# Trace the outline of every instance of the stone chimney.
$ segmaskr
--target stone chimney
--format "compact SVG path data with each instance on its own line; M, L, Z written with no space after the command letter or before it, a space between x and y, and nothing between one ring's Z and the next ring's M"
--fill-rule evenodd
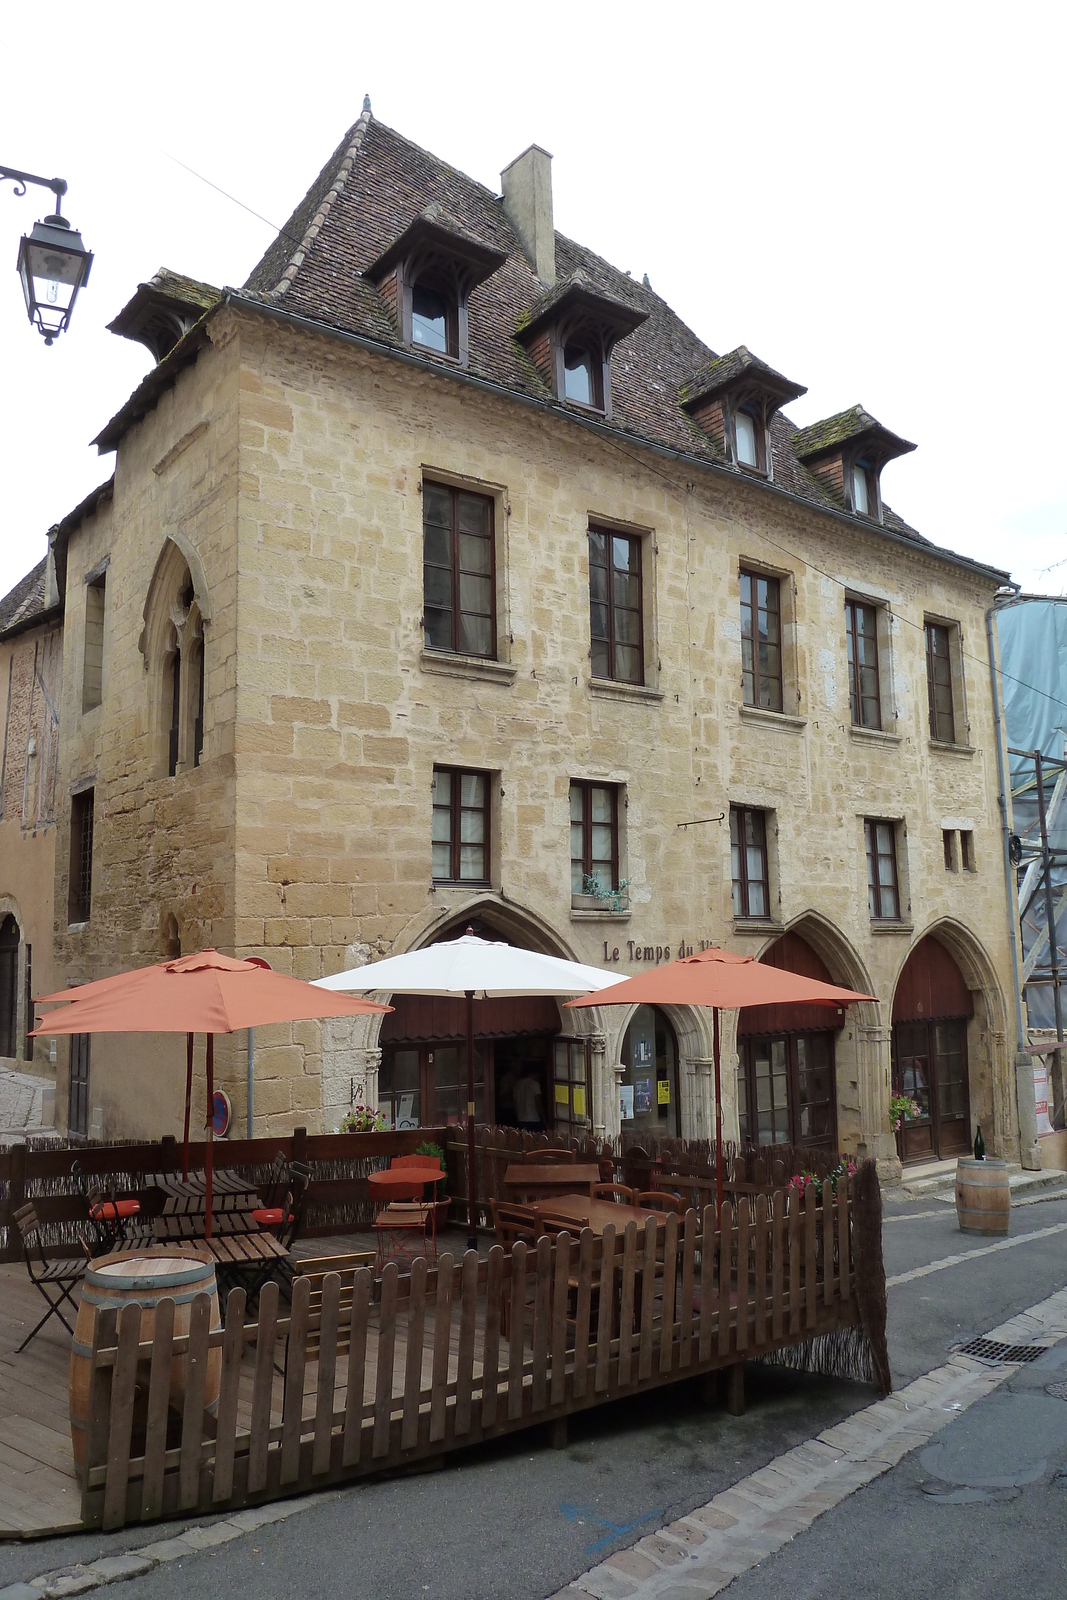
M547 288L556 282L555 247L551 175L551 156L539 146L533 144L500 173L504 210L521 243L524 253L537 276Z

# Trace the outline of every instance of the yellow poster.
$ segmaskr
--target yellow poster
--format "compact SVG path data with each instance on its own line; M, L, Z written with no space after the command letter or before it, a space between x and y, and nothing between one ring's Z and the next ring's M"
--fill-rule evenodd
M560 1106L567 1106L569 1103L569 1086L565 1083L557 1083L555 1085L555 1103Z
M586 1116L586 1102L585 1087L576 1085L573 1089L573 1113L576 1118L580 1118Z
M669 1079L663 1079L657 1081L657 1103L660 1105L670 1105L670 1083Z

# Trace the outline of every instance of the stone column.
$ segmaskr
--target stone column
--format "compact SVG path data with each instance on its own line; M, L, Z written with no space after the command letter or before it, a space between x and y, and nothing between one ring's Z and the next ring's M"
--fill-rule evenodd
M591 1124L594 1137L603 1138L607 1136L608 1124L606 1114L606 1106L610 1099L610 1091L614 1081L609 1085L609 1076L606 1069L607 1039L603 1033L594 1033L587 1036L590 1058L590 1069L589 1080L596 1120Z
M714 1139L715 1135L714 1078L714 1058L694 1058L687 1063L692 1072L693 1126L691 1137Z

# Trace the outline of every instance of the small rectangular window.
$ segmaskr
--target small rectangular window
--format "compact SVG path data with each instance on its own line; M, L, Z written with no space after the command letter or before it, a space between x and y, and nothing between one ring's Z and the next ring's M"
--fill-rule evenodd
M617 786L574 780L570 788L571 882L572 896L607 894L616 889L619 883L618 813L619 801Z
M94 830L94 789L87 789L73 796L71 806L70 866L68 902L68 923L73 924L88 921L91 913L93 836Z
M769 891L765 812L758 810L731 806L730 815L732 883L734 916L738 918L767 918L769 914Z
M853 467L851 476L853 509L856 514L865 516L869 515L870 501L868 474L867 469L858 464Z
M851 721L853 725L878 730L881 726L877 631L877 612L875 606L846 600L846 629Z
M757 420L747 411L740 409L735 414L735 432L738 464L755 468L759 466L759 454L757 444Z
M925 631L930 736L933 740L946 743L955 743L955 721L953 695L950 630L946 625L926 622Z
M496 640L493 502L487 497L427 482L423 486L424 516L424 613L425 641L428 649L489 658L496 657Z
M742 570L740 576L743 695L744 705L779 712L783 709L780 591L780 579Z
M977 870L976 865L974 847L974 835L972 830L960 830L961 865L964 871L973 873Z
M644 683L642 569L641 536L589 529L589 552L591 670L593 677L637 684Z
M951 872L958 872L958 866L956 852L956 831L952 829L943 829L943 849L945 870Z
M490 853L489 799L490 793L490 774L435 767L433 781L432 824L432 876L434 881L485 883L489 881Z
M86 587L85 628L83 664L83 713L101 704L105 599L105 575L101 575Z
M895 826L892 822L868 819L864 822L866 852L869 914L872 920L900 920L900 906L895 841Z

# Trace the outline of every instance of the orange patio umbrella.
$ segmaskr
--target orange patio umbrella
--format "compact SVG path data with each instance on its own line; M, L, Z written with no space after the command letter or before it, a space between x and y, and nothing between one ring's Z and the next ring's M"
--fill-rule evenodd
M763 963L755 959L712 947L631 978L615 986L564 1003L575 1008L624 1004L700 1006L713 1008L714 1076L715 1081L717 1212L723 1200L721 1087L719 1011L729 1009L800 1002L841 1007L861 1000L877 1000L875 996L846 989Z
M206 1237L211 1238L212 1209L213 1057L214 1035L278 1022L388 1012L392 1007L321 989L250 961L234 959L211 949L40 997L35 1003L64 1002L33 1031L35 1036L89 1033L185 1033L187 1037L187 1072L182 1176L187 1178L194 1032L206 1032L207 1115L206 1127Z

